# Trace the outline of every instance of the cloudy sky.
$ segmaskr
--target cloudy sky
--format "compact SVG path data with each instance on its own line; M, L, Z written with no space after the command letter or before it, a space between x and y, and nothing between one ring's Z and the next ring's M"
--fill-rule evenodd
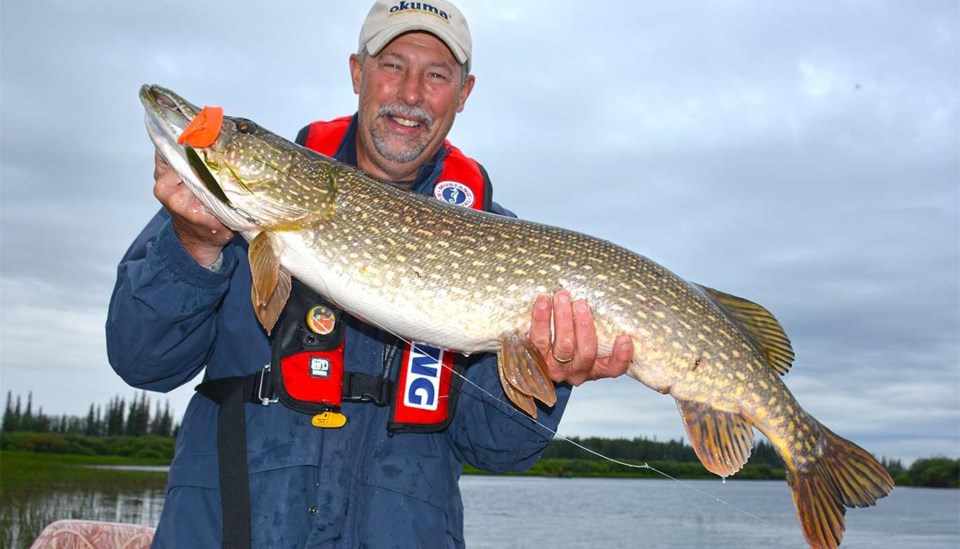
M958 211L958 7L953 0L891 1L538 2L461 0L474 35L476 87L450 139L484 164L494 179L496 199L523 217L586 232L628 246L691 280L760 302L776 314L793 341L798 360L785 380L802 405L829 427L884 457L960 456L960 229ZM2 141L0 357L3 393L32 394L47 414L84 414L90 403L106 403L114 394L133 395L107 365L103 329L117 261L158 205L152 195L152 147L145 132L137 92L142 83L161 83L199 104L218 105L292 138L304 123L355 111L347 67L368 2L95 2L4 0L2 10ZM673 401L628 379L600 381L577 390L560 432L570 435L681 437L683 431ZM182 414L194 383L165 397Z

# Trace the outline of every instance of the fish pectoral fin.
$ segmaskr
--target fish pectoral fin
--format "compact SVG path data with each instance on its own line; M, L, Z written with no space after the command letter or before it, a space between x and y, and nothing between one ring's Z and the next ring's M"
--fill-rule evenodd
M750 456L754 442L752 425L740 415L716 409L706 404L693 401L676 399L688 437L701 463L710 471L722 477L730 476L740 470Z
M256 290L253 286L251 289L251 295L256 316L265 329L267 334L270 335L290 296L292 285L292 280L290 274L285 270L281 268L279 274L277 284L275 289L266 303L260 306L257 302Z
M791 367L794 357L792 346L784 330L772 313L763 307L751 301L735 296L701 285L695 285L703 291L738 325L748 334L766 360L766 363L781 375L785 375Z
M288 299L291 289L291 276L280 266L280 244L272 233L263 230L249 244L248 257L252 276L251 287L251 299L256 316L269 335Z
M507 391L508 387L514 391L542 402L548 406L553 406L556 402L556 394L553 382L549 379L548 369L545 361L534 345L517 331L503 335L500 339L501 351L498 356L498 367L502 384Z
M262 231L249 243L248 256L252 276L253 296L254 307L266 305L273 294L278 284L280 269L280 257L278 247L268 232Z

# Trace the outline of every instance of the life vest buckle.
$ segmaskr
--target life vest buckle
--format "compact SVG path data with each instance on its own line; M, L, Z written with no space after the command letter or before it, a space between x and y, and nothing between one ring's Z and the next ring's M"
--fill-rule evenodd
M388 379L366 375L355 372L345 372L343 383L343 402L359 402L372 403L379 407L387 406L391 401L393 382Z
M270 375L270 364L268 364L258 373L256 399L264 406L268 406L269 404L278 402L279 398L273 389L272 377Z

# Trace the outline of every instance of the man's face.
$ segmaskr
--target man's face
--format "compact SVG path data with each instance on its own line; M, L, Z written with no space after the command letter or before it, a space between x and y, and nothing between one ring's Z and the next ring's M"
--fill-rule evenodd
M359 94L358 163L361 169L382 179L400 181L414 178L420 166L438 151L452 126L456 114L461 111L474 83L473 75L461 87L461 68L452 53L438 37L424 32L411 32L399 36L382 49L376 57L367 55L362 65L358 55L351 56L350 63L354 91Z

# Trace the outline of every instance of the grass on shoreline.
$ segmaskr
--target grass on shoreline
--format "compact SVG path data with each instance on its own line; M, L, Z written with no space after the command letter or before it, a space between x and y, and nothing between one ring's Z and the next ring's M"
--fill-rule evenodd
M73 488L101 488L105 486L120 485L124 488L164 488L167 476L165 472L100 469L88 465L169 465L169 460L159 459L130 458L114 456L101 456L58 454L16 451L0 451L0 503L5 505L26 493L34 493L46 489L55 489L61 486Z

